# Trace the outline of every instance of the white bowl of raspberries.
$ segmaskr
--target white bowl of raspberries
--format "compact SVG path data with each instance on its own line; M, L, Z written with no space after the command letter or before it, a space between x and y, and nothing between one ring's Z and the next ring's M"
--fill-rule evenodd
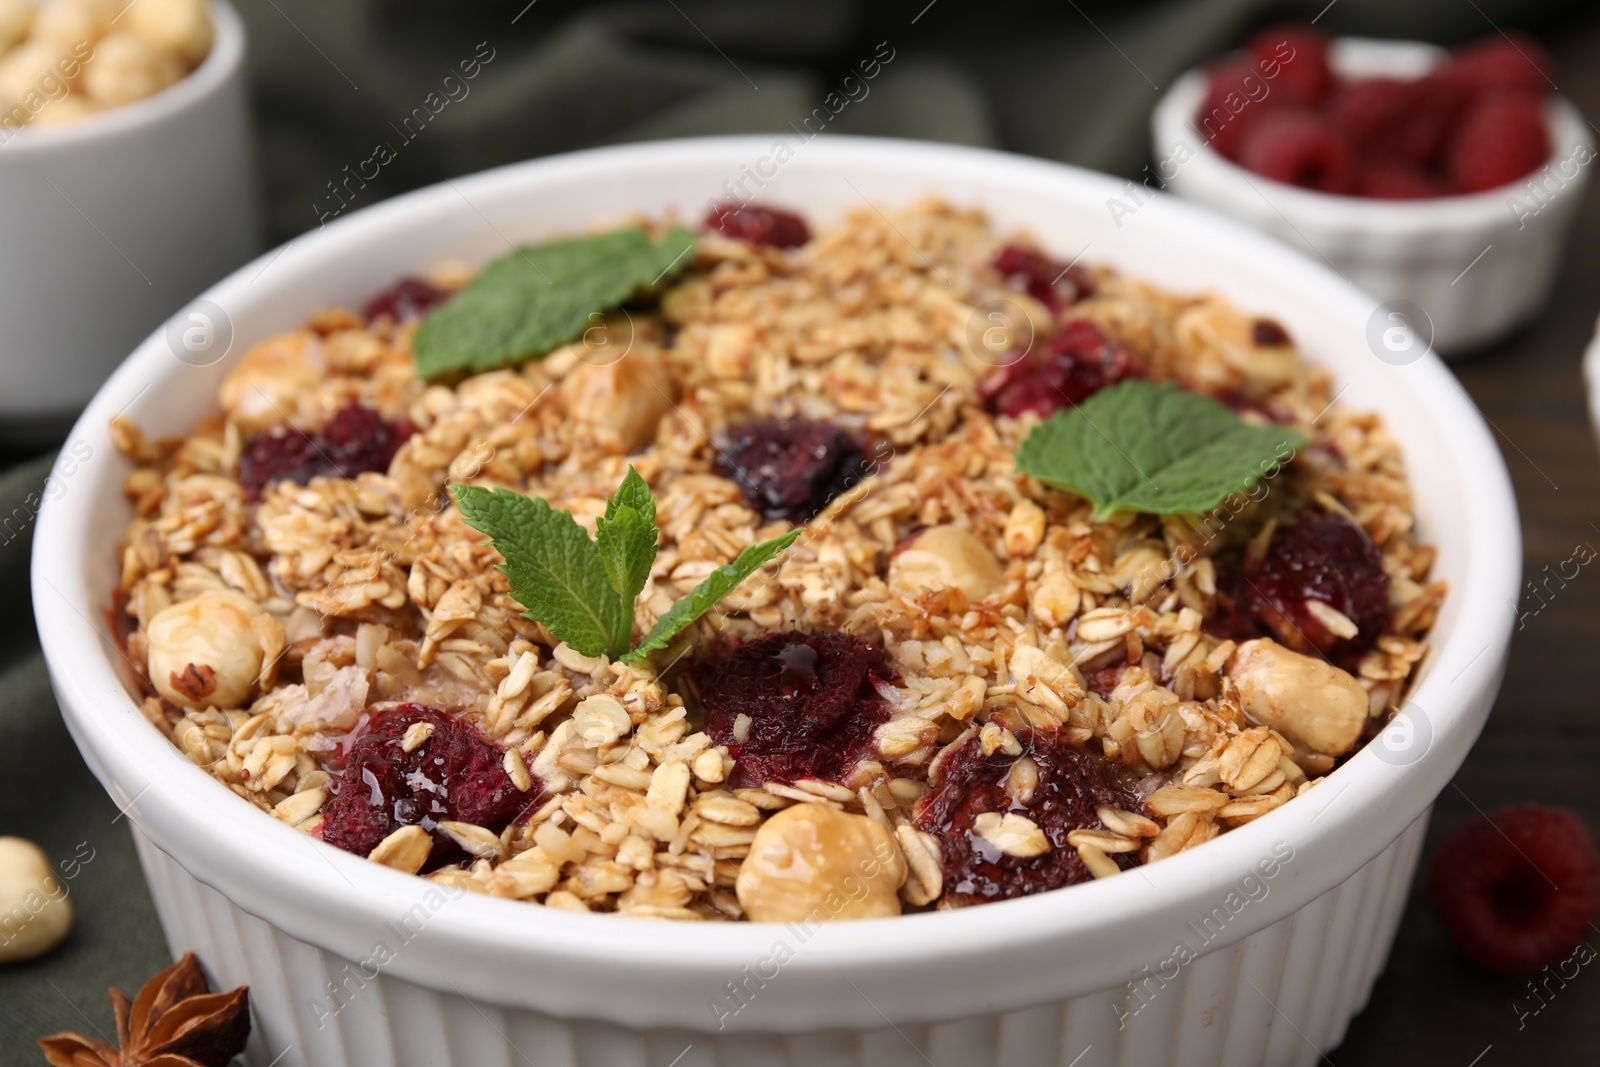
M1172 86L1151 116L1155 162L1146 172L1145 188L1171 191L1265 230L1316 255L1375 298L1371 341L1376 357L1406 363L1427 343L1449 357L1496 342L1537 314L1550 292L1562 247L1596 153L1590 129L1574 105L1555 94L1555 69L1543 47L1528 37L1498 34L1451 52L1420 42L1327 38L1311 28L1291 26L1262 30L1242 50L1185 75ZM1107 206L1127 226L1146 192L1133 186L1125 204Z

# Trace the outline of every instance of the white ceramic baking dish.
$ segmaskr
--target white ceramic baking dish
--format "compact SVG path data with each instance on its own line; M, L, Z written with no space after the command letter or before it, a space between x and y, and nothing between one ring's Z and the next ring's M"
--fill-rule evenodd
M1434 348L1448 356L1460 355L1498 340L1536 315L1550 294L1568 230L1579 207L1596 152L1591 129L1571 101L1554 97L1546 108L1553 153L1545 167L1513 185L1469 195L1400 201L1329 195L1255 175L1215 152L1192 124L1206 91L1206 71L1192 70L1174 82L1151 115L1152 143L1157 162L1154 185L1228 215L1306 250L1381 302L1406 301L1423 311L1419 331L1431 330ZM1418 42L1343 38L1334 42L1329 61L1341 74L1417 78L1445 56L1442 49Z
M221 984L250 983L256 1024L251 1064L608 1067L803 1065L1309 1065L1341 1036L1384 962L1416 862L1428 810L1481 729L1501 678L1519 578L1519 530L1503 460L1467 396L1432 354L1399 366L1376 358L1365 339L1371 301L1322 266L1249 229L1163 196L1119 230L1104 210L1121 183L1070 167L980 150L906 142L786 136L712 138L609 148L516 165L417 192L353 214L250 265L204 294L240 339L226 360L204 367L178 361L159 334L146 341L100 391L75 430L94 454L43 509L33 569L37 621L64 716L89 765L130 818L171 947L194 950ZM1002 230L1026 227L1058 255L1091 257L1176 289L1214 288L1279 319L1336 378L1343 404L1380 411L1405 449L1423 536L1439 547L1437 571L1453 583L1405 724L1358 753L1311 793L1200 848L1113 879L990 906L804 929L754 924L684 924L571 913L441 889L316 842L230 795L142 719L102 620L118 568L112 545L128 514L105 424L121 410L151 433L180 433L214 408L217 383L247 343L293 326L330 301L352 304L404 272L444 259L486 260L504 253L507 240L540 239L603 218L674 210L691 219L745 170L762 176L761 196L824 222L932 192L989 211Z

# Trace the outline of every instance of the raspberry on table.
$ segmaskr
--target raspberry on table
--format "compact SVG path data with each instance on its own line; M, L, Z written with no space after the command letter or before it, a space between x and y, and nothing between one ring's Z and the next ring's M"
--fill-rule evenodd
M430 706L410 703L376 713L350 748L342 776L332 781L332 796L325 808L321 833L323 841L364 857L391 832L405 825L418 825L433 833L434 843L427 869L434 869L467 858L465 852L435 827L442 821L459 821L499 832L540 796L542 788L538 780L526 794L518 790L503 767L504 751L499 745L481 738L469 722ZM432 735L408 753L402 742L412 725L428 723Z
M942 839L946 891L971 904L1014 898L1087 881L1094 877L1066 838L1075 829L1105 829L1095 810L1101 804L1140 814L1144 806L1135 791L1115 781L1099 759L1067 740L1061 732L1023 730L1015 733L1023 752L1011 757L998 750L985 757L977 732L940 762L933 788L916 803L916 825ZM989 813L1022 815L1040 828L1051 847L1040 855L1022 857L1001 852L973 830L978 815ZM1015 765L1023 759L1031 760L1038 772L1030 797L1023 803L1006 787ZM1123 870L1138 864L1135 854L1119 854L1112 857Z
M285 479L304 485L314 477L352 478L363 472L386 471L401 446L416 430L405 417L391 422L374 410L352 401L334 413L321 427L309 433L293 428L278 428L253 437L240 454L239 480L249 501L258 502L266 485Z
M781 248L789 248L805 244L810 238L809 228L802 217L792 212L765 206L729 202L716 205L707 213L704 225L734 239Z
M1276 530L1262 560L1245 563L1243 592L1252 619L1269 630L1278 643L1304 654L1318 655L1350 670L1375 644L1389 621L1388 582L1380 552L1363 529L1346 518L1332 512L1308 511ZM1337 621L1311 601L1343 616L1344 622ZM1355 633L1335 631L1353 624Z
M992 412L1015 417L1031 410L1044 418L1063 408L1074 406L1103 388L1127 379L1145 376L1132 355L1106 337L1099 327L1087 320L1077 319L1064 324L1047 344L1042 354L1025 353L990 373L977 384L977 392Z
M1457 191L1467 193L1494 189L1514 182L1542 166L1550 156L1551 145L1540 96L1520 92L1491 92L1479 96L1464 115L1448 154L1448 171Z
M1262 30L1251 39L1246 49L1260 61L1278 63L1281 69L1272 83L1285 104L1315 105L1323 101L1334 86L1334 75L1329 63L1327 37L1313 27L1290 24Z
M889 711L876 686L895 677L879 649L847 633L791 631L767 634L737 647L722 663L701 662L690 671L705 717L706 729L716 744L726 745L734 760L733 785L757 788L769 781L789 783L805 777L837 782L846 780L860 761L871 755L873 731L889 718Z
M1514 974L1531 973L1564 960L1588 935L1600 909L1600 867L1590 835L1578 816L1564 809L1529 803L1507 807L1474 819L1455 830L1436 851L1431 862L1430 895L1437 916L1467 956L1484 968Z
M1343 194L1352 188L1355 170L1354 154L1347 140L1329 120L1313 112L1299 109L1281 109L1267 114L1251 131L1241 148L1240 163L1252 171L1281 182L1328 193Z
M420 319L451 295L424 279L408 276L400 279L389 287L373 295L362 308L362 316L369 325L382 317L387 317L398 324Z
M793 418L752 422L729 427L716 437L714 467L720 475L738 483L750 504L768 518L807 523L835 498L871 474L872 466L858 440L833 422Z

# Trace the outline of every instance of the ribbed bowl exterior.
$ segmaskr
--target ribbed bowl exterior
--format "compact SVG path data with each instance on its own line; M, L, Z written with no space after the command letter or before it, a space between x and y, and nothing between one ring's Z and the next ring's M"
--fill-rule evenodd
M1249 1067L1310 1067L1342 1039L1350 1019L1364 1006L1389 952L1416 868L1427 821L1426 813L1352 877L1283 920L1230 945L1204 953L1176 971L1130 975L1130 984L1019 1011L982 1015L931 1025L888 1019L883 1029L795 1034L644 1030L474 1001L448 988L435 990L361 966L287 935L197 880L135 830L140 857L173 953L195 951L221 989L248 983L255 1025L246 1058L251 1067L884 1067ZM981 985L981 974L958 979Z

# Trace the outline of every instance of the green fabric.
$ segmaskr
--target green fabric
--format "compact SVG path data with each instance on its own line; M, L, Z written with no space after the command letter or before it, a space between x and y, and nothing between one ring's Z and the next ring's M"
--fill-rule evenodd
M1046 3L1042 0L786 0L766 3L690 0L587 4L566 0L517 0L491 5L474 0L235 0L247 24L270 243L309 229L334 210L354 210L400 191L507 162L594 145L685 135L789 130L885 43L892 56L862 96L827 125L831 132L912 137L997 147L1135 176L1147 161L1148 111L1176 75L1272 18L1316 16L1327 0L1285 5L1256 0ZM69 884L78 922L67 943L43 961L0 969L0 1064L39 1064L33 1037L62 1028L111 1031L106 985L132 990L169 959L137 866L126 824L76 755L53 704L32 628L25 581L31 529L0 548L0 769L0 833L31 837L60 862L87 845L95 856ZM1332 32L1463 41L1504 25L1551 31L1562 13L1588 7L1561 0L1337 0L1318 23ZM39 489L48 466L43 459L0 474L0 518L28 513L24 498ZM393 151L374 179L350 181L345 208L329 189L361 169L381 143ZM406 136L399 129L432 92L458 96ZM479 55L483 59L462 96L460 64Z

